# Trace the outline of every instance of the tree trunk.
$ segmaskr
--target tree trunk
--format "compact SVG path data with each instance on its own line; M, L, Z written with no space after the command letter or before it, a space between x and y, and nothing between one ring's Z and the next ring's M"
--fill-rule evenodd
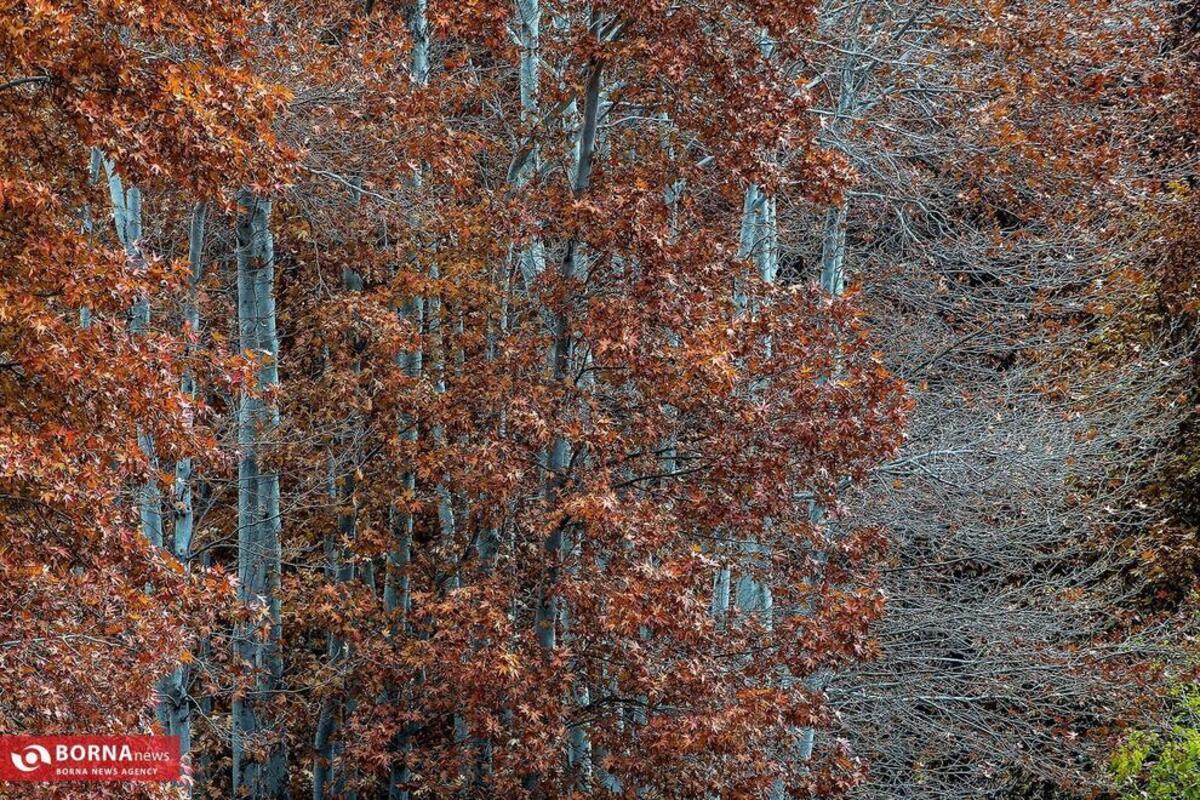
M400 629L407 628L411 602L408 569L411 559L413 528L412 514L393 506L391 510L391 525L395 544L388 556L385 575L384 606ZM425 0L413 0L406 13L407 23L412 40L410 59L410 78L418 86L427 85L429 72L429 34ZM407 787L412 778L407 762L407 755L411 748L411 738L407 729L401 729L392 738L387 796L388 800L409 800L410 794ZM404 306L403 315L417 326L418 334L422 329L425 308L423 298L414 297ZM416 350L400 356L406 375L415 379L422 371L423 354L419 345ZM418 434L416 419L403 415L399 422L402 439L415 442ZM409 497L416 491L416 472L407 471L401 479ZM402 692L397 692L393 700L398 703L403 702Z
M179 460L176 465L173 492L174 522L172 530L172 551L176 559L185 566L189 563L190 551L194 530L193 494L191 485L192 461L186 457ZM188 693L189 668L186 663L180 665L164 679L161 688L164 699L167 734L180 737L180 755L187 757L191 749L190 699ZM199 331L198 287L203 277L202 249L207 212L207 204L200 202L194 206L189 229L189 298L184 310L184 335L190 341ZM194 400L196 393L194 378L189 369L182 377L181 387L186 396ZM184 788L190 796L191 786Z
M325 537L326 577L336 584L348 584L354 577L351 545L357 536L358 512L355 491L358 462L357 443L362 423L353 411L349 423L348 443L344 453L331 453L331 494L337 507L336 529ZM313 800L323 800L330 786L335 796L340 796L346 780L336 777L335 766L341 747L334 741L334 735L346 712L346 704L342 694L330 694L322 699L314 740L315 760L313 771ZM330 631L327 642L327 656L330 667L334 668L348 656L348 645L339 634ZM359 294L363 288L362 276L348 267L343 269L343 289ZM348 463L338 472L338 455L348 456ZM357 356L353 368L357 374L362 368ZM358 342L351 341L348 345L357 351Z
M286 796L286 757L281 734L274 722L272 704L282 685L281 616L279 593L281 550L280 539L279 476L262 460L263 446L279 423L278 412L268 396L278 384L273 242L269 227L270 202L243 190L238 195L237 248L239 342L243 353L252 353L260 362L255 387L243 390L238 415L239 450L238 547L239 600L248 605L265 604L268 632L261 638L253 621L237 625L234 640L238 655L253 673L252 685L240 687L232 705L233 792L258 800Z

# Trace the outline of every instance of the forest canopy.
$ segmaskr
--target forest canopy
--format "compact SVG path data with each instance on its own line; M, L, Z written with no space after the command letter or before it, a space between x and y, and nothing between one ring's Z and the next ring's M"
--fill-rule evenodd
M1200 6L1193 0L606 0L155 0L0 0L0 735L152 735L178 737L184 775L178 782L0 783L0 798L616 798L938 800L1200 798L1195 586L1200 560L1200 373L1195 356L1200 308Z

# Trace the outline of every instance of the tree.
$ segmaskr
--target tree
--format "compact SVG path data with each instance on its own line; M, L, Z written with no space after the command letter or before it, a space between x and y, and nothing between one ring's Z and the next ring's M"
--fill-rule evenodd
M882 575L889 608L879 628L879 661L834 675L829 690L846 734L874 769L859 791L863 797L975 797L1033 783L1085 791L1108 780L1103 768L1114 727L1159 711L1154 698L1163 687L1145 662L1170 665L1180 654L1163 641L1171 626L1138 620L1138 584L1125 580L1140 549L1113 546L1112 530L1149 529L1163 508L1144 499L1164 443L1188 408L1177 399L1189 345L1130 322L1151 317L1156 270L1139 229L1150 142L1169 64L1160 47L1168 22L1153 4L891 4L861 3L823 13L820 47L829 52L817 77L830 141L848 155L858 174L842 209L846 273L860 281L877 339L892 368L914 385L916 403L903 456L876 471L876 481L846 501L892 533L891 561ZM832 215L802 206L779 212L785 240L803 243L782 256L800 278L817 273ZM847 84L856 100L844 105Z
M254 15L210 4L159 4L152 8L90 3L29 4L18 2L0 6L1 112L9 123L0 155L3 236L0 397L4 418L0 457L4 641L0 649L0 724L5 730L45 733L132 731L151 726L157 680L193 658L189 648L197 634L210 629L229 586L220 572L186 571L186 534L178 528L172 533L180 560L165 554L158 492L159 464L220 458L206 424L206 407L180 386L185 373L204 380L214 375L171 317L187 282L172 260L171 228L143 225L139 208L146 197L156 213L170 213L177 196L214 195L230 172L227 159L258 150L264 163L281 163L286 153L270 144L270 121L284 97L234 63L246 53L231 43ZM116 229L97 220L110 213L109 203L89 181L89 159L97 178L102 160L111 192ZM239 106L239 115L218 126L211 124L216 108Z
M615 792L638 784L685 796L700 786L845 785L853 771L837 752L809 765L791 758L796 730L825 721L807 693L782 690L773 675L852 659L878 602L853 567L876 543L873 531L852 532L827 567L832 584L808 584L809 493L856 474L892 448L905 401L873 357L851 303L753 280L735 242L744 180L780 191L834 192L837 162L817 154L777 166L773 153L782 143L803 147L813 132L795 92L758 49L764 23L789 43L790 25L767 8L675 13L625 7L591 15L569 7L544 9L535 65L559 82L530 90L531 43L508 47L509 9L482 5L466 16L432 4L428 81L403 57L375 56L383 48L406 53L422 42L422 27L387 9L339 12L316 36L331 45L293 93L322 98L289 121L308 144L305 179L275 201L276 259L286 277L278 316L298 334L281 338L280 459L284 563L325 565L325 547L308 532L332 530L350 502L355 534L337 540L361 581L324 581L314 569L284 570L282 597L294 690L312 680L321 703L287 709L290 731L311 731L332 692L344 719L321 743L349 792L386 778L368 765L383 762L403 791L558 794L570 789ZM709 582L717 564L743 575L770 572L778 609L812 608L769 632L738 611L718 623L709 616ZM353 438L358 456L333 472L354 475L352 498L327 492L329 446ZM363 287L321 296L323 268L350 262ZM765 562L740 544L761 531L765 515L780 558ZM403 108L404 113L342 125L355 108ZM750 318L735 312L734 287L763 310ZM347 644L335 660L326 654L329 631Z
M1033 784L1099 788L1105 751L1133 723L1150 730L1166 710L1161 691L1181 652L1163 631L1183 592L1154 606L1143 552L1183 493L1166 492L1183 460L1165 456L1187 414L1180 394L1191 341L1162 322L1194 313L1185 254L1161 272L1143 223L1180 243L1188 112L1168 103L1190 76L1159 3L958 0L828 3L493 2L19 3L0 1L0 111L16 123L0 147L0 427L0 616L0 727L28 732L165 730L189 743L195 784L147 794L269 798L556 797L976 797Z

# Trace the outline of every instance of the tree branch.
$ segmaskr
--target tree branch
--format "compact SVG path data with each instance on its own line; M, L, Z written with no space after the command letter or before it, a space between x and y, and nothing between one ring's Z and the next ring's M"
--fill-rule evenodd
M0 91L1 91L27 84L42 83L48 83L53 79L49 76L31 76L16 78L8 81L0 85Z

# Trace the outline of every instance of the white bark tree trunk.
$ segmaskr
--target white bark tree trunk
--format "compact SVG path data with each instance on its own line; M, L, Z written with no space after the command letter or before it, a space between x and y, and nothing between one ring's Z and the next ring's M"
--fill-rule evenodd
M398 628L406 630L411 606L410 581L407 573L411 558L413 520L410 512L392 507L391 526L395 544L388 556L385 575L384 609L394 617ZM429 32L425 0L413 0L406 13L412 48L410 55L410 78L417 87L427 85L429 73ZM407 763L407 755L411 748L411 733L405 729L394 734L392 742L392 762L389 768L387 800L409 800L410 793L406 787L413 779ZM407 302L402 313L416 328L419 334L423 331L425 311L424 298L414 297ZM416 350L401 355L401 364L407 375L414 379L422 373L423 353L419 344ZM403 414L398 422L403 440L416 441L418 420ZM407 471L402 478L402 484L410 496L416 491L416 476L414 471ZM403 702L403 697L392 697L393 702Z
M172 553L183 566L188 566L194 529L194 518L191 458L185 457L176 462L173 499ZM180 755L187 757L191 750L191 721L188 685L190 671L187 664L181 664L163 680L160 690L164 697L166 733L180 737ZM190 339L198 334L200 323L197 292L203 276L203 242L208 205L200 201L194 206L189 228L189 297L184 309L184 336ZM181 388L185 395L194 400L196 393L194 377L189 369L182 377ZM193 787L187 786L184 791L190 796Z
M237 420L240 453L238 511L239 540L238 555L239 599L246 604L264 604L268 620L267 638L258 637L254 624L239 623L234 637L237 653L254 673L253 685L243 689L233 701L232 724L233 790L255 800L282 798L286 790L286 753L271 715L271 704L282 685L280 582L281 566L279 476L263 460L262 446L279 424L278 411L263 394L278 386L278 340L276 330L273 241L269 227L270 202L242 189L238 196L237 249L239 340L241 349L261 360L255 387L243 391ZM254 753L247 753L247 740L252 740Z

